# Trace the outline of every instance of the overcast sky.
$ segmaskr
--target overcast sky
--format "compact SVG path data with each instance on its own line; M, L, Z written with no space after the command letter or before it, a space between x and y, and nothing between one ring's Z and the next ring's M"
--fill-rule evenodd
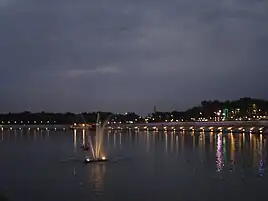
M30 111L69 111L74 112L102 110L116 112L134 111L141 114L145 114L152 111L155 104L159 110L183 110L198 104L205 99L234 99L246 96L262 98L268 98L268 2L263 0L123 0L0 0L0 92L1 96L0 107L0 112L32 110Z

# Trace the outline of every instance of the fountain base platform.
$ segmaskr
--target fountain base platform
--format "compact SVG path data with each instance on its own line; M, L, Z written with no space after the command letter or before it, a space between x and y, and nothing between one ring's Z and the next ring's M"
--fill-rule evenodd
M90 158L85 158L84 161L84 163L93 163L100 162L104 162L108 161L108 158L104 157L100 158L93 159L95 158L92 159Z

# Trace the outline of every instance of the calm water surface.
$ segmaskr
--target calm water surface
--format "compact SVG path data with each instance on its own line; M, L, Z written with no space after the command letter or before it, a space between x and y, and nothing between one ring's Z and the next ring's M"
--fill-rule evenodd
M186 201L194 200L198 201L217 200L267 200L267 189L268 184L267 175L267 141L265 136L250 134L185 133L131 132L110 132L105 134L104 143L104 151L111 161L103 164L83 164L83 158L90 153L81 151L80 145L83 141L83 131L69 131L64 132L44 131L0 131L0 155L1 159L0 172L0 191L11 200L18 201L28 200L47 201L91 200L110 201L122 201L131 200L136 201L163 200L168 201L179 200ZM94 132L86 131L84 136L94 135Z

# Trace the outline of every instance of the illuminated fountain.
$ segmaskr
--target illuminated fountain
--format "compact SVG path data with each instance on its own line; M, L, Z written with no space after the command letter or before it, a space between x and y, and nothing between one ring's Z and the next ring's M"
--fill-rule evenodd
M85 163L96 162L103 162L108 160L104 155L103 153L102 146L104 131L106 125L108 120L106 120L101 126L100 117L98 113L97 117L96 128L96 135L94 143L92 141L90 137L89 138L90 149L92 154L92 158L86 157L84 161Z

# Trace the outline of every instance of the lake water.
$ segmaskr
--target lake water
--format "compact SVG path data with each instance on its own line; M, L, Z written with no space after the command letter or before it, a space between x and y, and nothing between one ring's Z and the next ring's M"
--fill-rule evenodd
M6 196L11 201L33 200L38 201L77 201L91 200L110 201L158 201L171 201L175 200L188 201L194 200L198 201L233 200L267 200L266 189L268 185L267 174L267 141L265 136L250 134L187 133L128 132L124 133L118 132L110 132L105 134L104 143L104 150L110 161L103 164L84 164L83 159L88 153L81 150L80 145L83 140L82 131L67 131L63 132L45 131L0 131L0 156L1 160L0 171L0 193ZM94 135L94 132L86 131L87 135Z

